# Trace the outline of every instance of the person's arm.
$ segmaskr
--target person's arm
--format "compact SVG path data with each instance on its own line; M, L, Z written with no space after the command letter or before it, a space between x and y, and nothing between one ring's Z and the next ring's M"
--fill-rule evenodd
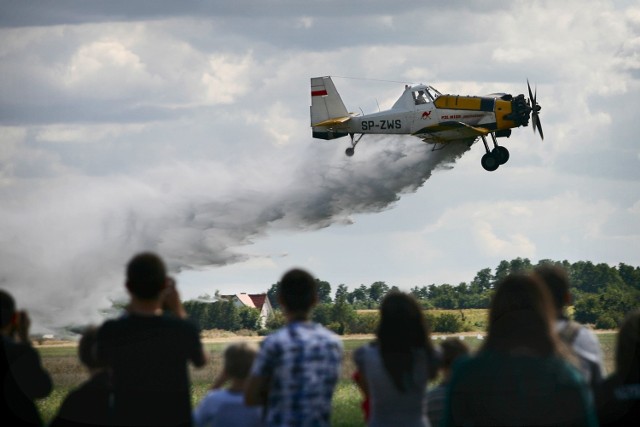
M365 348L360 346L353 354L353 359L357 369L353 374L352 378L356 384L362 392L366 399L369 394L368 387L365 376L364 365L364 357Z
M254 361L249 378L247 379L244 392L245 404L253 406L258 405L263 405L267 403L270 384L272 376L274 372L274 361L280 357L280 351L278 346L270 339L272 337L267 337L263 342L261 347Z
M192 349L188 352L191 363L197 368L205 367L209 360L209 355L206 351L202 343L198 329L188 318L188 316L182 304L173 279L169 279L167 286L163 291L162 298L163 311L171 313L175 316L185 321L186 335L186 342L187 348Z
M200 336L197 328L189 321L185 321L186 326L187 330L187 346L191 349L189 358L192 364L197 368L203 367L207 364L209 360L209 356L204 347L200 339Z
M31 323L30 319L26 311L17 311L16 314L16 323L15 328L16 336L18 341L24 343L30 343L29 335L29 331Z
M361 391L365 397L368 397L369 392L368 391L368 386L366 380L363 375L359 371L355 371L352 377L353 380Z
M52 390L53 386L49 373L43 368L39 354L30 344L17 344L23 347L21 354L17 360L12 364L11 369L13 375L16 381L20 386L25 394L32 399L43 398L49 395Z
M19 344L18 345L22 347L20 356L13 364L11 368L14 377L27 396L32 399L45 397L49 395L52 390L53 386L49 373L43 368L39 354L31 345L29 338L30 320L26 311L21 311L16 313L17 314L15 330Z
M179 318L184 319L188 317L187 313L181 301L176 285L175 280L171 278L167 278L167 284L161 295L162 305L163 311L169 312Z
M208 362L209 360L209 356L207 352L205 350L203 346L202 345L198 355L198 356L191 360L195 368L201 368L205 366Z

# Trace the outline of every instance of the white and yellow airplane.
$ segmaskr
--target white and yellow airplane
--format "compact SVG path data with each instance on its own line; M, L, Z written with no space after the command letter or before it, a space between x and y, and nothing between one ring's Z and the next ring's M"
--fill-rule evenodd
M348 112L331 78L327 76L311 78L311 126L313 130L313 137L326 140L350 136L352 145L346 149L346 155L352 156L358 143L365 134L411 135L421 138L425 143L433 144L434 149L441 148L444 144L459 143L473 144L480 136L483 142L486 152L482 157L481 164L486 171L493 171L509 160L509 151L497 143L497 138L510 136L512 128L527 126L531 117L534 134L538 130L542 139L543 134L539 116L540 106L536 101L536 93L532 94L528 80L529 99L522 94L515 97L509 94L497 93L484 96L472 96L444 95L431 86L422 84L410 86L406 85L403 93L389 110L368 114L358 115ZM487 134L491 137L493 148L487 143Z

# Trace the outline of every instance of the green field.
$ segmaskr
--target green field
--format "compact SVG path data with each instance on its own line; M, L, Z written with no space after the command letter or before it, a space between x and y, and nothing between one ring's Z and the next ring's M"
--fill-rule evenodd
M38 401L38 405L45 422L51 421L62 401L70 389L77 386L87 378L87 374L77 359L75 346L53 347L38 347L45 368L51 374L54 384L54 390L48 398ZM342 376L334 395L333 404L332 425L344 427L351 426L365 426L360 409L361 396L359 391L351 380L354 367L352 360L352 354L355 349L369 341L369 339L353 339L345 338L344 343L345 351L343 361ZM206 347L211 356L211 361L205 368L191 371L192 387L192 399L195 406L206 393L210 383L221 368L222 361L221 354L227 343L207 343ZM616 333L611 332L598 334L605 356L605 361L608 373L613 370ZM463 337L473 350L478 347L481 342L475 335Z
M458 317L462 320L464 330L469 332L474 331L481 332L486 330L488 315L488 309L433 309L429 310L424 310L424 313L432 317L438 317L444 314L452 314ZM366 314L370 313L377 314L379 310L373 309L365 309L361 310L355 310L359 313Z

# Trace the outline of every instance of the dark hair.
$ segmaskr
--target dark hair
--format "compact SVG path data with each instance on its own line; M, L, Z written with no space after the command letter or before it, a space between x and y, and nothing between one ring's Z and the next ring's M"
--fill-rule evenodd
M92 369L101 368L105 366L97 357L96 351L98 328L95 326L88 326L84 331L78 345L78 355L80 360L87 368Z
M553 331L552 326L555 315L550 295L545 285L533 276L521 274L510 274L497 284L490 306L489 316L488 335L483 348L506 352L520 348L525 348L540 356L547 356L559 353L559 344L557 336Z
M455 360L459 357L465 355L469 354L470 350L468 346L461 340L457 338L448 338L439 345L442 351L441 356L441 367L446 368L450 368Z
M429 337L430 332L424 315L420 306L412 296L398 291L391 291L383 299L380 308L380 321L376 332L377 340L385 369L391 377L396 388L403 392L416 385L412 383L410 375L413 371L415 350L424 350L430 362L434 362L433 351ZM428 363L429 378L435 377L435 363Z
M224 368L229 377L237 379L246 379L250 372L252 365L257 353L257 349L253 346L246 343L236 343L228 346L224 353Z
M570 292L569 278L565 269L557 265L551 264L543 264L538 266L534 269L534 273L547 287L553 299L556 310L561 311L566 303L565 300L566 295Z
M153 253L140 253L132 258L129 262L126 269L127 283L128 290L135 296L141 299L148 300L157 298L164 287L166 282L166 268L162 259L157 255Z
M0 327L4 328L6 326L10 323L15 313L15 301L13 297L9 293L5 291L0 289Z
M635 310L626 316L621 326L618 334L616 352L616 372L623 381L624 384L635 384L640 382L640 310Z
M285 273L278 284L278 296L286 309L290 312L297 312L306 313L311 309L317 300L317 282L310 273L301 269L292 269Z

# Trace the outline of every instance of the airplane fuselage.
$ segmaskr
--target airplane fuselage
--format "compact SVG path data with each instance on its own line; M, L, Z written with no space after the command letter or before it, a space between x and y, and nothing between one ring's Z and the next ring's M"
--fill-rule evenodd
M430 140L440 124L446 124L450 122L462 122L471 126L478 126L494 131L505 130L525 125L522 120L515 120L510 116L513 112L513 99L506 100L495 97L466 97L446 95L442 95L432 102L410 106L406 109L395 108L375 113L352 117L349 121L342 126L336 128L352 134L409 134ZM503 97L511 97L508 95L499 95ZM435 142L439 138L433 138Z
M481 138L486 151L481 161L483 167L487 170L492 171L509 160L509 150L497 144L497 138L510 136L512 128L527 126L533 116L534 130L538 129L542 138L542 130L539 120L540 107L528 83L529 100L522 94L514 96L502 93L478 96L444 95L429 85L405 86L405 90L392 107L388 110L370 114L358 115L348 113L330 77L317 77L311 79L312 104L310 110L313 138L328 140L351 136L351 147L345 151L348 156L352 156L356 145L364 134L411 135L421 138L424 142L436 144L459 143L472 143ZM489 147L486 136L492 137L493 149Z

